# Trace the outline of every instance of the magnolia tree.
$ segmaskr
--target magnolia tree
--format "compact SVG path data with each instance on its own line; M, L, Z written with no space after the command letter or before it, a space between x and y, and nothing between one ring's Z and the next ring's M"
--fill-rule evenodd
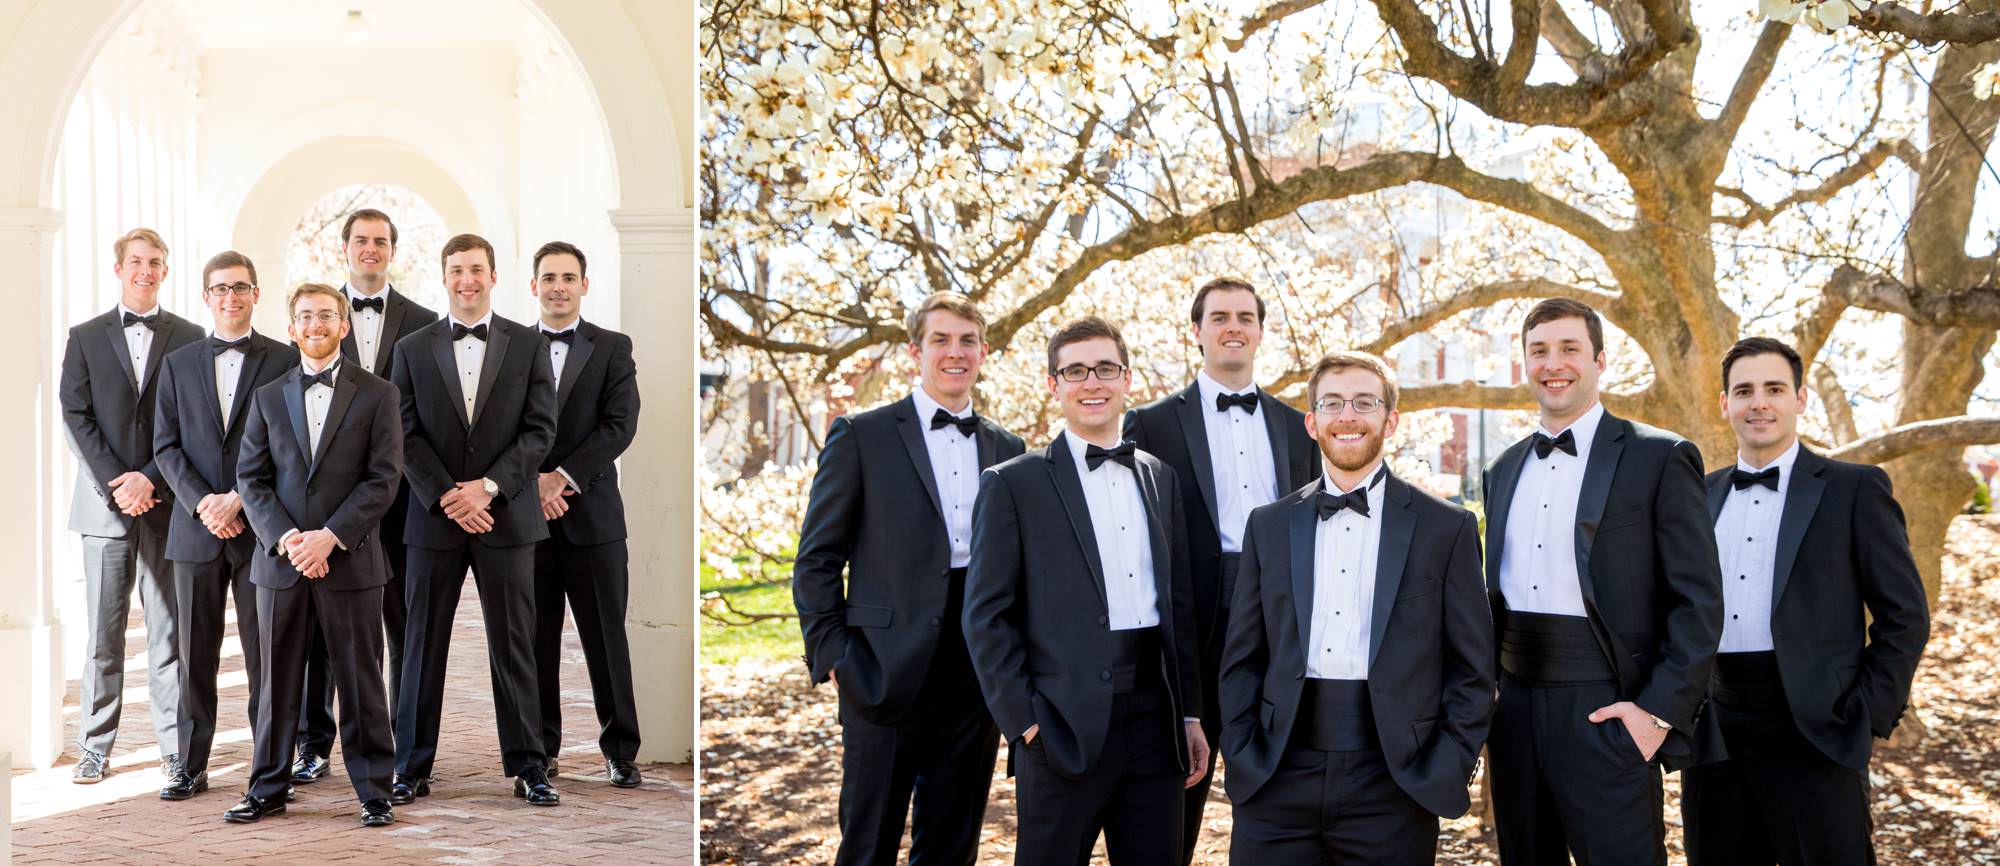
M707 357L731 374L707 422L729 426L703 502L709 561L725 567L743 550L781 559L802 507L810 469L761 472L768 433L745 421L789 414L813 438L828 416L900 396L910 372L902 319L909 304L932 290L963 291L989 311L992 356L976 396L981 411L1036 442L1058 422L1045 388L1044 337L1065 319L1091 312L1123 324L1143 400L1182 385L1200 360L1189 334L1187 297L1208 276L1232 273L1257 283L1270 304L1259 381L1297 403L1312 360L1331 348L1357 347L1391 356L1415 336L1509 346L1526 303L1557 295L1593 303L1612 324L1605 402L1613 412L1685 433L1718 465L1734 448L1718 406L1720 356L1747 332L1788 336L1812 360L1807 437L1839 457L1885 464L1895 476L1932 592L1945 524L1972 493L1958 456L1967 444L2000 441L2000 423L1978 391L2000 322L1992 223L1974 204L1995 174L1982 162L1997 118L1989 10L1924 15L1895 6L1738 0L1514 0L1502 15L1447 1L1118 3L1053 0L913 4L765 1L709 4L704 19L703 314ZM1531 394L1505 373L1457 383L1406 373L1404 451L1449 432L1430 408L1533 409Z

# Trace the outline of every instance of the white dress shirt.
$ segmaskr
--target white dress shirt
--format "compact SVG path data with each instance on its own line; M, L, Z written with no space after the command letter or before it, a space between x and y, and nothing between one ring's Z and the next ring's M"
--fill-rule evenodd
M559 388L563 374L566 359L572 343L553 340L545 340L548 346L554 385ZM538 323L537 330L546 334L573 333L581 322L580 318L567 329L560 331L550 328L545 324Z
M1586 616L1575 553L1576 515L1593 438L1605 412L1598 402L1567 428L1572 434L1577 452L1574 456L1552 449L1546 457L1538 457L1531 449L1521 469L1509 509L1500 569L1500 586L1509 610L1581 617ZM1563 431L1541 431L1554 438Z
M147 362L154 335L153 330L141 322L123 327L128 353L132 361L135 390L144 391ZM123 321L124 314L141 315L138 311L132 310L121 303L119 307L120 320ZM157 305L142 317L152 319L162 314L162 309Z
M969 564L971 516L978 489L979 474L977 436L965 436L953 425L930 429L930 418L941 409L956 418L964 418L973 414L970 404L961 412L950 412L920 387L914 391L913 396L918 421L924 432L924 441L950 543L950 567L963 568Z
M493 314L490 309L480 320L468 326L474 328L484 324L487 328L488 340L481 340L468 335L453 341L456 365L459 375L467 421L473 418L478 385L491 335ZM447 326L462 324L457 318L447 316Z
M1731 485L1714 528L1724 580L1725 619L1719 652L1754 652L1774 649L1770 627L1777 537L1792 471L1800 446L1796 441L1769 466L1778 468L1777 491L1756 484L1738 491ZM1758 472L1740 458L1736 467L1747 472Z
M240 349L229 349L214 355L213 362L218 401L222 422L222 431L227 434L231 420L231 415L244 359L244 352ZM226 339L215 333L211 330L211 335L219 339Z
M1154 564L1146 512L1135 471L1113 460L1105 460L1093 471L1085 458L1088 442L1072 432L1064 436L1079 473L1104 574L1110 631L1125 630L1158 626L1161 620L1153 572Z
M1369 513L1366 517L1348 508L1317 522L1315 537L1312 609L1306 663L1307 678L1354 680L1367 680L1370 632L1384 498L1383 470L1376 470L1366 483ZM1331 473L1323 469L1322 490L1336 496L1348 494L1331 480Z
M351 313L352 333L354 337L361 366L370 373L380 373L375 368L384 322L384 311L368 310ZM390 286L386 285L377 295L362 295L349 284L344 287L351 305L354 300L380 297L386 302Z
M307 421L309 441L309 459L319 454L322 434L335 389L331 384L315 384L304 390L304 409ZM340 360L337 354L327 369L334 370L333 377L337 380ZM311 368L311 361L303 361L302 366L307 375L319 372Z
M1262 406L1256 414L1233 408L1223 411L1216 410L1216 398L1221 395L1258 394L1256 386L1240 391L1230 390L1202 371L1196 379L1205 434L1213 472L1221 547L1224 553L1240 553L1248 515L1252 509L1273 501L1283 492L1277 489L1274 459Z

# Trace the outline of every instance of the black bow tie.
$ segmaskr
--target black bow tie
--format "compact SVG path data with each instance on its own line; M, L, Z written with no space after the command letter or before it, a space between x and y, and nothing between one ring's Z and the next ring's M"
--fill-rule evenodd
M144 317L125 310L122 317L122 327L130 327L136 324L144 326L151 330L157 331L163 324L158 312Z
M334 365L313 374L301 374L302 391L307 390L316 385L335 386L334 375L337 365Z
M1339 495L1335 495L1323 489L1315 495L1318 518L1323 521L1332 517L1344 509L1350 509L1362 516L1369 516L1370 512L1366 488Z
M1533 441L1533 447L1538 458L1547 458L1555 450L1560 450L1572 456L1578 455L1572 430L1565 429L1560 435L1552 438L1539 431L1534 434Z
M373 309L379 313L386 311L386 302L384 297L375 297L371 298L350 298L352 311L357 313L361 311Z
M930 421L930 430L936 430L949 425L955 426L962 435L970 437L976 433L979 422L979 417L975 414L961 418L954 416L940 407L934 413Z
M1225 412L1232 408L1239 408L1250 414L1255 414L1258 404L1258 400L1255 391L1236 395L1226 394L1218 394L1216 398L1216 412Z
M544 331L542 333L549 341L554 342L573 343L574 338L576 333L574 328L558 332Z
M1778 488L1778 483L1780 471L1777 466L1771 466L1759 472L1748 472L1738 468L1731 470L1731 482L1735 490L1742 490L1752 486L1760 484L1775 492Z
M216 355L231 350L244 350L250 342L250 337L246 335L235 340L225 340L213 335L207 338L207 344Z
M1107 459L1114 461L1129 468L1135 468L1135 459L1136 443L1127 440L1110 449L1105 449L1093 444L1088 444L1085 453L1085 460L1088 469L1094 471Z
M454 342L469 336L484 341L488 339L488 325L483 323L469 328L454 321L451 328L452 339Z

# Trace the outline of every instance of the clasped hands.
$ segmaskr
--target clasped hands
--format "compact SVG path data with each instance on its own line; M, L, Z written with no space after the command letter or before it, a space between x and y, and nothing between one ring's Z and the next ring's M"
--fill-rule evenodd
M575 495L576 491L570 487L568 481L562 474L555 472L545 472L538 476L538 497L541 509L545 519L553 520L564 516L570 507L564 498Z
M494 520L489 509L493 498L484 491L484 478L457 483L440 498L440 505L447 517L453 520L465 531L472 534L484 533L493 530Z
M159 500L153 496L155 489L153 482L142 472L135 470L121 474L110 482L114 506L123 514L134 517L142 515L158 504Z
M282 542L284 553L295 569L308 579L318 579L328 575L330 554L338 544L338 540L330 530L322 528L317 530L295 532L285 537Z
M203 497L196 507L196 515L212 535L225 540L232 539L242 534L247 528L242 516L242 501L240 495L233 491L210 494Z

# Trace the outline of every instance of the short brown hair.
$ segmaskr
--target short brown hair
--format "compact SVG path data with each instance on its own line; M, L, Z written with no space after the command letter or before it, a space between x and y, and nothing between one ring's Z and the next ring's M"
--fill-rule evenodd
M346 219L341 230L341 238L344 244L350 240L352 226L359 221L381 221L388 225L391 245L396 245L399 240L398 231L392 219L382 211L370 208L363 208L352 212Z
M1057 360L1060 349L1070 344L1098 338L1107 338L1113 341L1117 350L1120 363L1129 366L1129 359L1125 342L1117 328L1097 316L1089 316L1066 323L1050 338L1047 349L1048 370L1050 377L1057 374Z
M1375 354L1359 351L1337 351L1322 357L1313 367L1308 379L1308 403L1317 402L1317 383L1324 374L1354 369L1361 369L1375 374L1382 382L1384 404L1390 410L1395 410L1398 402L1398 386L1393 372L1387 362Z
M531 266L534 271L533 277L539 279L539 264L547 255L560 254L569 255L575 258L579 267L579 277L587 278L587 261L583 252L575 245L568 242L558 240L546 243L539 248L534 255Z
M1210 292L1224 290L1244 291L1250 293L1256 301L1256 311L1260 326L1265 318L1266 308L1263 299L1248 282L1234 277L1220 277L1212 280L1200 287L1194 295L1190 312L1191 323L1199 326L1203 318L1205 301Z
M119 237L114 244L114 263L122 264L123 254L128 244L136 240L145 242L156 247L161 253L163 260L167 255L169 251L167 244L157 232L149 228L140 227L132 229Z
M1791 370L1795 391L1803 387L1803 363L1800 354L1791 346L1779 340L1765 337L1751 337L1738 341L1725 355L1721 363L1722 385L1725 392L1729 389L1729 374L1734 364L1743 358L1765 354L1776 354L1786 360Z
M476 249L484 251L488 258L489 270L497 271L494 250L491 244L483 238L475 234L463 233L450 238L443 247L440 253L441 270L446 268L446 261L451 255Z
M1544 323L1569 318L1578 318L1584 321L1593 349L1593 356L1604 353L1604 343L1602 319L1595 309L1582 302L1566 298L1550 298L1540 302L1531 309L1523 323L1521 334L1523 347L1525 352L1527 332Z
M908 314L905 326L912 344L920 343L923 337L927 313L942 310L957 315L974 323L980 339L984 340L987 323L983 313L966 296L955 292L941 291L926 296L915 309Z
M299 300L305 297L315 295L323 295L334 299L339 317L343 320L348 320L350 316L349 302L345 293L328 285L319 283L304 283L292 290L287 301L288 316L296 317L296 306Z
M215 255L204 265L202 273L202 289L206 289L211 275L216 271L234 267L241 267L248 270L251 284L256 284L258 280L254 263L245 255L232 249Z

